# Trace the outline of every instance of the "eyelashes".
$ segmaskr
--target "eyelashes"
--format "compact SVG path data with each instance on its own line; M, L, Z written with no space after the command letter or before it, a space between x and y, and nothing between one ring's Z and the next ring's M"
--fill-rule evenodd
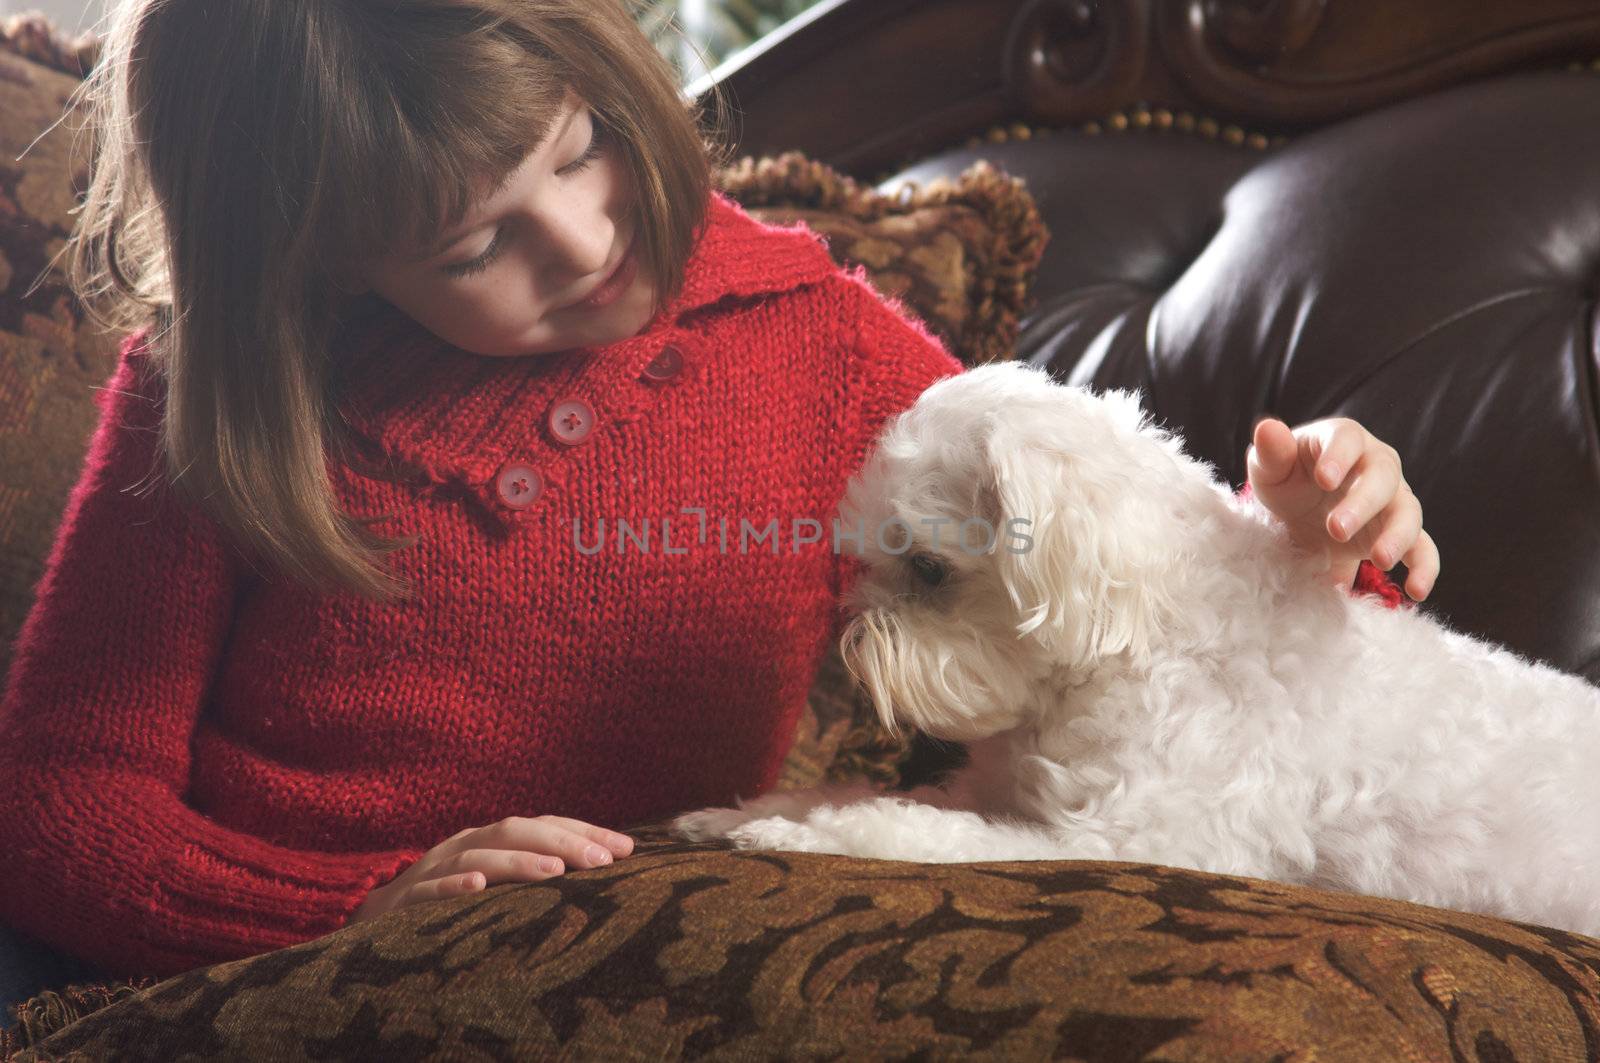
M454 278L461 278L483 272L497 258L503 249L506 229L502 226L497 228L491 242L480 255L464 263L443 267L441 271ZM605 126L591 113L592 130L589 145L580 157L557 171L558 176L569 176L585 170L602 154L605 137Z
M576 160L557 172L563 176L583 170L601 154L606 134L605 125L591 113L591 137L590 142L584 153Z
M504 227L496 228L495 234L488 247L478 256L464 263L443 267L443 272L455 278L459 278L482 272L500 253L503 241Z

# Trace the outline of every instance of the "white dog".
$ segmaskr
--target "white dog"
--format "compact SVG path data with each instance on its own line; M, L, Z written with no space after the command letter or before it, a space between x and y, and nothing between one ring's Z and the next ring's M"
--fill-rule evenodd
M863 528L861 572L840 650L884 721L968 744L971 761L946 784L891 795L864 784L785 792L677 817L673 829L687 838L729 837L739 846L930 862L1091 859L1149 862L1379 895L1600 934L1600 687L1447 628L1423 613L1331 587L1321 577L1329 558L1298 549L1260 503L1239 498L1141 411L1136 392L1093 393L1053 382L1045 371L1009 362L976 368L937 383L889 424L841 504L840 534Z

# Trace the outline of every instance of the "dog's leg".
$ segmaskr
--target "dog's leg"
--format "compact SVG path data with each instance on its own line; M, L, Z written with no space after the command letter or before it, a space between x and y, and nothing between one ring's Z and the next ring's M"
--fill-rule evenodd
M844 784L833 784L798 790L779 790L748 800L740 799L738 808L708 808L677 816L670 825L673 832L685 838L696 841L725 837L736 828L753 820L776 817L797 821L805 818L810 811L821 806L847 804L868 798L879 791L869 783L855 782Z
M928 863L1039 860L1084 860L1145 861L1151 858L1140 846L1123 844L1086 826L1045 825L1010 814L990 818L960 807L952 795L937 787L922 787L906 793L882 794L864 786L830 787L825 799L820 791L799 791L769 795L761 801L779 798L792 802L786 811L768 803L765 816L754 802L742 809L710 809L677 818L674 829L697 840L725 836L739 848L809 852ZM845 798L864 789L873 794L851 802Z
M885 792L864 781L793 790L779 790L748 801L741 800L737 808L709 808L681 815L672 820L671 828L676 833L691 840L704 840L728 836L734 829L754 820L779 817L798 822L804 820L813 810L821 807L850 805L876 796L895 797L941 809L970 810L971 806L964 790L948 782L943 786L925 785L906 792Z
M735 827L726 835L740 848L777 849L918 862L962 862L1059 859L1071 856L1060 839L1042 824L1029 824L1014 820L990 821L975 812L917 802L904 793L874 797L851 804L815 807L800 820L779 816L751 820Z

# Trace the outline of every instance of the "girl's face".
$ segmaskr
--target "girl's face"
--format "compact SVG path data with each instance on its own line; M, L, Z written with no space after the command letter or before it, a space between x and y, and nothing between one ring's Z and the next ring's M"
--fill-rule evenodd
M461 226L444 234L440 242L368 263L363 280L368 287L443 340L463 350L486 356L517 357L613 343L635 335L647 325L653 313L653 290L647 267L632 244L638 227L629 220L630 182L605 134L581 99L569 91L547 138L511 172L504 187L471 203ZM596 291L611 297L602 307L587 302Z

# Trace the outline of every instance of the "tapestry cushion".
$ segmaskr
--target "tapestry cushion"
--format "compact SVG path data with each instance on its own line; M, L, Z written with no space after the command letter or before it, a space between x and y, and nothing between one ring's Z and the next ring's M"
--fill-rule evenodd
M7 20L0 32L0 677L4 676L73 483L78 476L98 414L93 393L109 379L116 362L117 340L91 323L66 281L59 257L74 223L73 209L89 178L84 146L67 115L80 80L79 54L38 16Z
M1022 317L1030 307L1032 283L1050 235L1024 182L980 159L954 179L941 177L923 185L909 182L891 197L796 151L770 157L746 157L716 171L716 185L755 217L776 225L801 221L826 238L834 259L844 265L863 265L874 287L913 310L954 356L971 366L1011 358Z
M15 1059L346 1058L600 1059L953 1058L981 1052L991 1059L1591 1059L1600 1002L1600 943L1568 933L1403 903L1143 864L1076 861L922 865L809 854L731 850L726 842L680 843L656 829L636 828L637 851L614 865L407 908L300 945L187 973L122 998L45 1038Z

